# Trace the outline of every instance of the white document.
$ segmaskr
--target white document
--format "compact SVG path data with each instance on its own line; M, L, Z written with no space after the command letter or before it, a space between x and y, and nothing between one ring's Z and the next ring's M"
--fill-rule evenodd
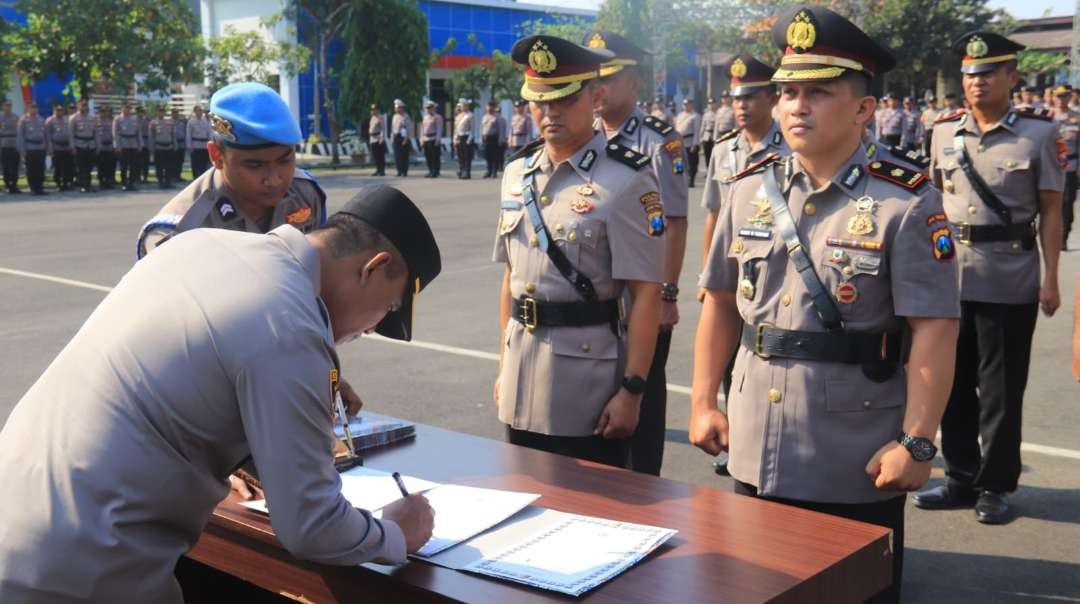
M342 486L341 492L353 507L371 511L377 510L401 498L400 490L390 473L359 466L341 473ZM436 483L409 476L401 476L407 489L410 493L422 493L440 486ZM264 513L269 513L265 499L248 502L241 502L242 506Z
M539 494L512 492L456 485L445 484L424 493L435 512L435 523L432 537L416 554L425 557L434 555L466 540L506 520L539 498Z
M678 532L663 528L567 514L558 514L564 517L557 523L511 544L500 551L475 560L461 569L575 596L583 594L616 576L643 558Z

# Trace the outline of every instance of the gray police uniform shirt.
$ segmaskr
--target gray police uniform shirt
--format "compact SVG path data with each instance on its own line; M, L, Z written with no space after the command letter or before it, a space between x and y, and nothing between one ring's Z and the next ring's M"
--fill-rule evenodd
M256 222L243 214L228 197L220 171L213 167L197 178L171 200L139 230L136 248L137 259L141 259L152 250L181 232L202 227L218 228L256 233L264 232ZM296 168L292 183L279 203L275 206L269 227L272 229L284 224L289 224L306 233L326 222L325 194L312 175L304 169Z
M510 294L515 300L527 295L543 302L582 302L581 297L541 250L523 204L522 178L528 161L535 156L537 202L552 239L572 264L593 282L599 300L619 299L627 281L662 282L663 232L650 231L651 219L662 217L663 209L656 181L645 156L630 152L641 161L640 168L633 168L609 157L604 134L598 133L569 158L554 166L543 148L506 166L501 188L501 213L494 245L493 261L507 264L510 269ZM516 429L559 436L590 436L604 406L620 388L625 362L625 341L606 324L577 327L540 327L530 333L521 323L511 318L503 332L503 362L499 379L499 420Z
M901 332L905 317L959 317L956 269L952 245L936 246L948 241L949 230L938 193L921 174L892 164L883 166L886 177L870 174L865 150L861 145L832 179L816 191L794 154L736 179L730 202L721 206L715 237L700 284L712 290L735 292L739 315L748 326L768 322L784 330L826 331L772 221L763 187L763 170L774 170L814 267L826 289L834 295L848 332ZM730 472L734 478L757 487L762 495L818 502L864 503L896 497L896 493L876 490L864 467L879 448L896 439L901 432L906 400L906 373L902 364L890 379L878 383L866 377L858 365L777 358L763 359L740 345L727 407L730 421ZM858 200L868 205L873 229L865 235L853 235L848 224L860 213ZM844 290L855 299L837 296Z
M410 117L406 114L402 114L394 113L391 122L391 132L393 136L401 136L406 143L411 138L412 128L412 122Z
M713 131L713 139L714 141L722 135L736 127L736 123L733 109L731 106L721 105L716 112L716 119Z
M624 121L618 129L606 135L609 142L622 145L649 157L652 169L659 182L665 215L671 217L686 217L688 213L688 180L685 171L685 149L682 138L672 125L650 115L646 116L640 109L635 109ZM594 128L604 131L603 122L597 118Z
M182 119L172 119L177 147L181 149L185 148L186 140L186 122Z
M114 150L114 141L112 123L111 119L98 117L95 121L95 138L99 151L105 152Z
M152 146L149 127L150 123L150 119L145 117L136 117L139 125L142 145L142 149L149 150Z
M211 127L210 120L205 117L193 117L187 122L185 143L187 148L193 150L205 150L207 144L211 138L212 131Z
M1080 119L1080 112L1070 110L1065 113L1055 113L1054 119L1059 126L1060 134L1066 150L1066 165L1065 169L1066 173L1072 172L1076 172L1078 168L1078 155L1080 155Z
M877 134L878 138L886 136L900 136L902 139L906 125L907 117L905 112L901 109L894 109L887 107L878 109L876 118Z
M492 137L498 137L500 133L499 122L499 116L492 113L485 113L481 120L481 135L483 138Z
M716 122L716 111L706 109L701 116L701 127L699 133L699 140L703 143L712 141Z
M97 119L89 114L81 114L77 113L68 121L69 133L75 149L82 150L96 151L97 147L96 124Z
M459 114L455 121L455 127L454 132L456 140L467 139L463 142L471 142L473 137L474 123L475 121L473 112L467 110Z
M368 134L369 132L369 143L373 144L384 143L385 141L385 136L384 127L385 121L382 115L372 115L369 121Z
M147 262L135 264L14 408L0 436L0 510L0 600L7 604L84 601L107 602L182 602L181 590L172 573L177 560L195 544L216 504L229 493L227 476L250 457L258 466L277 538L296 557L330 564L353 565L372 560L405 562L405 540L399 526L354 508L340 493L341 482L333 464L331 371L337 367L334 339L321 299L318 251L293 227L282 226L266 236L207 229L185 234Z
M114 118L112 127L113 129L113 137L115 145L118 150L129 149L141 149L144 145L138 119L133 113L127 116L119 115Z
M526 145L532 138L532 118L525 114L517 115L516 113L511 120L509 138L509 147L520 147Z
M690 112L682 111L676 116L674 125L676 130L682 137L684 148L694 147L700 144L701 116L696 112Z
M19 116L14 113L8 114L0 114L0 148L9 148L13 149L17 148Z
M423 143L431 141L440 141L443 128L443 119L441 115L437 113L425 113L421 125L420 142Z
M168 151L177 149L176 130L175 126L170 118L155 118L149 122L149 139L150 149L157 151Z
M53 153L60 151L71 151L71 137L66 118L53 115L48 118L44 121L46 143L48 152Z
M779 153L785 156L790 154L790 149L783 137L778 123L774 120L771 128L758 143L751 145L742 129L731 130L720 136L715 143L707 169L706 180L701 206L711 211L717 211L726 199L729 185L733 176L741 172L751 165L762 160L771 153Z
M45 129L45 121L36 113L26 115L20 118L18 123L17 140L17 148L20 153L24 153L28 151L43 151L47 150L47 145Z
M999 123L984 133L979 131L974 119L961 112L941 117L932 134L931 175L943 193L945 211L951 222L978 225L1003 225L998 215L980 199L957 161L957 152L953 147L955 134L960 133L974 169L1011 212L1013 222L1026 223L1036 218L1038 211L1038 190L1062 192L1065 184L1058 147L1058 126L1049 118L1030 117L1017 110L1010 110ZM1027 251L1018 241L979 242L968 245L958 241L961 297L965 301L1011 304L1033 304L1037 302L1040 283L1040 261L1037 246Z

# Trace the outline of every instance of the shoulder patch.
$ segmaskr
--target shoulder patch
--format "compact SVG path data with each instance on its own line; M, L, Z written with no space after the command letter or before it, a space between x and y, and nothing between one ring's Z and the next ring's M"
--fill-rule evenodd
M539 138L529 143L511 155L505 162L508 163L527 156L531 154L544 144L544 139Z
M608 157L614 159L635 170L639 170L649 165L650 161L649 157L634 150L624 146L614 143L609 143L606 148Z
M175 231L178 225L184 216L180 214L158 214L145 223L140 230L136 245L136 260L142 259L147 253L145 246L145 241L150 232L155 230L164 231Z
M890 151L893 155L906 160L925 169L929 167L931 161L929 157L915 150L906 150L898 145L896 146L891 146Z
M951 112L943 114L937 117L934 121L935 124L952 121L958 120L966 114L966 109L960 108Z
M927 177L925 173L919 172L888 161L878 160L869 163L869 173L876 177L885 180L909 190L913 191L918 189L927 182Z
M1015 108L1014 111L1018 114L1023 117L1038 119L1045 121L1052 121L1053 115L1050 109L1029 107L1025 107L1023 108Z
M743 170L730 177L728 182L733 182L751 174L772 163L781 158L781 154L777 152L771 152L760 160L748 166Z
M663 135L666 135L673 131L673 126L666 122L650 115L651 116L645 116L643 120L644 125L657 132Z
M725 132L715 139L715 143L723 142L731 139L737 136L741 132L741 128L735 128Z

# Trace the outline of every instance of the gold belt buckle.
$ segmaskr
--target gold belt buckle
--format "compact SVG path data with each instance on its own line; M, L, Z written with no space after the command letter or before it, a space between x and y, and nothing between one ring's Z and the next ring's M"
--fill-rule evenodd
M522 300L522 321L526 328L531 333L537 328L538 315L538 308L536 299L529 297L524 297Z
M962 222L955 225L957 229L956 240L966 245L971 245L971 225L966 222Z
M756 325L756 331L754 347L754 353L761 358L766 359L770 358L771 355L762 350L763 334L765 329L775 327L775 324L763 322Z

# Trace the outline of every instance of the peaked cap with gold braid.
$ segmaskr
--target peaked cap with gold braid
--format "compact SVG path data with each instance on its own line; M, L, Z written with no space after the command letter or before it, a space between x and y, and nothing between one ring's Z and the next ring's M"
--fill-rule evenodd
M627 66L643 64L648 53L625 37L619 34L604 30L594 30L585 34L582 44L592 49L606 49L615 54L615 58L601 65L600 77L606 77L622 71Z
M748 53L742 53L733 58L727 67L730 77L730 95L734 97L746 96L767 88L774 87L771 77L776 70Z
M869 77L889 71L896 65L893 55L846 18L822 6L803 5L791 8L780 15L772 30L773 41L784 53L780 66L771 79L776 82L818 81L839 78L849 71L859 72Z
M984 73L995 70L1001 63L1018 59L1018 52L1026 47L998 34L984 31L975 31L964 34L953 45L953 49L963 56L961 63L961 72L968 74Z
M545 35L535 35L517 41L510 52L513 62L525 66L525 81L521 89L521 97L527 100L540 102L556 100L570 96L581 90L583 82L599 77L600 66L614 58L614 53L601 48L588 48L558 37Z

